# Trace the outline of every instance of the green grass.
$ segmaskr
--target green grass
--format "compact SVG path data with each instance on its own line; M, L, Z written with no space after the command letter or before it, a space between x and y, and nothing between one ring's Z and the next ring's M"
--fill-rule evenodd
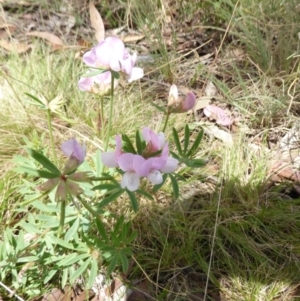
M266 151L268 136L274 131L284 131L300 119L297 104L299 100L299 40L297 36L297 25L300 21L297 0L263 1L258 5L256 0L195 1L187 3L183 1L132 1L127 3L120 1L114 3L104 2L102 9L108 8L102 17L113 27L130 22L144 33L150 46L156 49L152 54L155 58L154 64L145 65L145 72L154 82L141 81L116 89L112 136L121 132L133 135L136 130L146 125L160 131L163 124L162 116L151 106L151 102L163 104L157 93L163 91L166 100L170 88L159 83L191 85L198 91L204 91L207 81L211 80L218 89L220 102L231 107L239 117L240 124L248 126L249 131L234 133L234 144L230 147L215 139L205 136L197 156L209 159L208 166L198 170L183 169L182 173L188 179L181 190L180 200L174 200L168 185L155 195L155 201L141 199L139 212L133 215L124 199L110 205L109 210L118 216L124 213L132 222L132 231L137 230L137 236L132 245L135 263L129 276L131 280L145 277L152 284L154 300L192 300L191 293L202 293L208 301L221 295L222 300L270 301L299 300L295 295L299 280L300 243L299 239L300 221L299 198L291 199L286 191L287 184L270 185L268 167L273 155ZM26 218L26 214L14 211L23 200L19 188L27 180L14 172L14 155L26 155L24 148L29 142L36 149L48 149L50 144L45 113L29 103L25 93L52 99L60 94L65 103L59 115L54 115L54 134L58 155L61 142L73 136L87 145L89 164L95 151L103 146L97 126L99 101L96 96L81 92L77 88L77 80L85 70L74 50L52 51L40 41L36 41L31 52L23 55L9 54L0 58L2 69L0 76L0 217L0 241L6 228L12 228L20 220ZM177 32L176 27L171 34L175 44L168 52L163 33L167 26L166 17L177 9L177 19L181 21L194 19L192 24L203 27L204 33L208 35L213 32L218 54L216 60L205 66L196 63L187 70L182 67L186 59L175 51ZM170 117L170 125L180 130L186 122L194 122L194 116L175 115ZM258 142L253 138L258 138L261 149L257 151L253 145ZM110 216L106 221L106 228L112 228ZM242 56L233 55L236 49L241 50ZM52 7L47 7L48 11L55 10L58 2ZM104 102L107 110L109 103L108 98ZM69 125L62 117L73 121ZM26 290L20 290L26 299ZM57 287L59 281L50 284ZM11 285L8 278L6 285Z

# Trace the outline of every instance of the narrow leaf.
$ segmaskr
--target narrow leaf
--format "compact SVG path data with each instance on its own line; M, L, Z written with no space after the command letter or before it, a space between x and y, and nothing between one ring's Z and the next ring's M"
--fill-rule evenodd
M65 241L69 242L74 236L77 231L79 227L79 218L75 219L75 220L73 224L68 230L65 235Z
M179 196L179 188L178 183L175 177L170 173L169 176L170 177L173 191L173 194L176 200Z
M28 93L26 93L24 94L28 96L35 101L40 105L43 107L46 107L44 103L39 99L33 95Z
M153 196L149 193L143 190L139 189L136 191L139 195L140 194L151 200L154 200Z
M102 200L97 206L99 209L102 208L108 204L115 200L124 193L124 190L122 189L120 189L118 190Z
M117 264L118 260L118 254L114 253L116 254L113 254L111 260L107 269L107 275L111 275L111 274L114 270Z
M173 137L175 145L179 154L182 155L183 155L182 152L182 150L178 134L175 128L172 129L173 133Z
M151 102L150 104L160 111L164 113L165 114L167 114L165 109L164 108L157 105Z
M182 158L179 160L187 166L192 168L196 168L205 166L207 163L207 161L203 159L188 159Z
M124 150L130 153L136 154L137 153L131 141L127 135L126 134L122 134L122 139L125 144L123 147Z
M92 258L91 267L89 276L87 286L88 290L89 289L93 286L98 273L98 267L97 260L94 258Z
M108 236L107 236L105 228L102 222L103 221L101 221L98 219L96 219L96 225L99 232L102 237L102 238L106 243L108 240Z
M35 149L28 148L27 150L30 156L34 158L37 161L45 168L47 169L54 174L55 174L58 176L62 175L61 174L60 170L47 158L42 154L34 150Z
M184 148L183 153L186 154L189 143L190 137L190 132L189 127L186 123L184 131Z
M128 190L126 190L127 193L130 199L131 205L134 211L137 212L138 210L138 203L134 193Z
M128 259L125 254L121 253L120 254L120 258L122 266L122 269L125 274L128 271L129 263Z
M202 140L204 132L203 129L201 129L198 134L193 144L190 149L186 155L187 155L187 157L193 156L197 151L200 144Z
M40 170L28 167L23 166L19 166L14 169L14 171L21 173L27 173L27 174L35 177L39 177L49 179L55 178L59 177L57 175L44 170Z
M146 142L142 141L140 133L141 132L137 130L136 133L136 142L137 152L140 156L141 155L145 147L145 143Z
M106 183L104 184L100 184L93 187L92 190L106 190L110 191L112 190L120 187L118 183L118 185Z
M90 259L88 259L76 270L75 271L75 272L70 275L70 282L73 283L74 283L75 280L79 278L79 276L81 276L86 270L90 262Z

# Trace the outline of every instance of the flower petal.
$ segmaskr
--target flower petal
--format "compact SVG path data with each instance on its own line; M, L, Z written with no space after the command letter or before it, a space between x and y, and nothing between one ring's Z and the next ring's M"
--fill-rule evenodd
M131 72L127 80L128 80L129 84L130 83L133 81L140 79L144 76L144 72L142 68L134 67L131 70Z
M174 171L178 166L178 160L172 157L168 157L167 161L166 162L166 163L163 168L160 169L161 172L165 173L169 173Z
M186 97L183 103L182 104L182 112L186 112L190 110L195 106L196 102L196 97L194 93L192 92L188 92L190 93L187 93Z
M123 189L126 188L130 191L136 191L138 188L140 184L140 178L138 174L132 171L127 171L123 176L121 182L121 186Z
M117 167L118 165L116 158L116 152L104 152L101 154L101 158L102 162L105 166L113 168L113 167Z
M68 157L73 157L77 159L80 163L80 164L84 161L86 154L86 148L84 145L82 146L79 144L75 138L73 138L63 143L61 147L62 152Z
M147 178L151 183L156 185L157 184L161 184L163 180L161 172L157 170L153 170L148 174Z
M169 95L169 99L174 98L171 100L176 101L178 100L178 89L176 85L174 84L173 84L170 89Z

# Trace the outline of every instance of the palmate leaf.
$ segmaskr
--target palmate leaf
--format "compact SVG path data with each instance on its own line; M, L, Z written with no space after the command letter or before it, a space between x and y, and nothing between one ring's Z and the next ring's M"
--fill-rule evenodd
M30 156L40 163L44 168L48 169L51 173L56 174L57 177L61 175L61 173L59 169L46 157L42 154L34 150L35 149L28 148L27 150Z

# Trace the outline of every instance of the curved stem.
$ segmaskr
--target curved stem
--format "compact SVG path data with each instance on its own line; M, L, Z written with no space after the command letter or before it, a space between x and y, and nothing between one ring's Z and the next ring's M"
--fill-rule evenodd
M52 123L51 112L49 108L47 111L47 119L49 134L51 146L53 159L55 164L57 164L57 159L55 149L53 136L52 127Z
M162 132L165 132L166 127L169 119L170 113L166 113L166 117L164 125Z
M106 139L104 147L104 151L106 152L108 148L109 140L111 129L112 124L113 110L114 92L114 77L112 73L111 74L111 85L110 98L110 102L109 115L108 126L106 134Z

